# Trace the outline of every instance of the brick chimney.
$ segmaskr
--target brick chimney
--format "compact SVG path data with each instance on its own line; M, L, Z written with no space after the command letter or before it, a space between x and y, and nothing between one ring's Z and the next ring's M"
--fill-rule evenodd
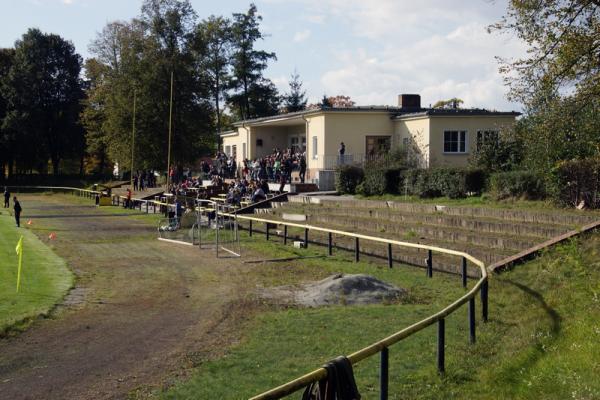
M398 106L404 109L415 109L417 110L421 108L421 99L419 94L402 94L398 96Z

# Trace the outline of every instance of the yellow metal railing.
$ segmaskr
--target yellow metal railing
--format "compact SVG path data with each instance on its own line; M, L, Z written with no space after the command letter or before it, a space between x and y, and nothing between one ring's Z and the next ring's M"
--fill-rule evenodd
M355 238L358 253L359 239L408 248L415 248L429 251L428 267L431 271L431 252L463 257L463 284L466 284L466 260L479 267L481 275L479 279L469 291L454 302L438 312L420 321L347 356L349 361L354 364L379 353L385 354L386 376L387 376L387 348L419 331L438 322L438 370L443 373L444 367L444 322L445 318L463 305L469 303L469 318L471 341L475 341L474 301L477 293L481 292L483 321L487 321L488 281L488 274L484 263L467 253L439 247L387 239L304 224L266 219L241 215L236 215L237 219L266 224L267 232L270 224L301 228L305 230L305 241L310 230ZM250 400L278 399L304 388L308 385L326 378L327 372L325 368L319 368L311 372L251 398ZM387 378L385 392L387 398ZM331 246L331 238L328 245ZM440 349L440 339L442 344Z

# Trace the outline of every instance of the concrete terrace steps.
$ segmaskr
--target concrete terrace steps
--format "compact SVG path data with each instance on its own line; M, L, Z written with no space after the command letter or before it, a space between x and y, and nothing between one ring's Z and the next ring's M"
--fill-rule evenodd
M393 256L394 262L407 264L418 267L425 268L426 266L427 250L418 249L393 246ZM461 261L459 257L436 253L433 256L433 269L435 270L456 273L460 273L460 269ZM387 245L380 243L363 240L360 243L361 257L376 257L380 259L387 259ZM354 239L349 237L334 235L333 240L334 252L341 250L354 251ZM471 254L486 263L491 263L499 260L509 255L502 256L498 254L493 254L485 249L474 250L471 246L469 250ZM321 246L326 246L328 239L327 233L316 231L309 231L309 246L317 244ZM288 243L295 240L303 241L303 234L298 230L290 229L288 232ZM473 277L478 277L479 270L476 267L470 266L469 270ZM264 232L264 225L254 224L255 235L259 231ZM240 221L241 229L248 230L248 221ZM281 238L274 239L275 234L275 230L271 228L271 240L282 240ZM433 244L440 245L439 241L435 243L426 243L427 241L419 240L424 244ZM444 247L460 250L460 248L448 245ZM273 218L273 222L278 222L279 220ZM385 237L382 235L375 235L379 237ZM261 218L266 217L261 214ZM329 227L333 229L338 227Z
M373 236L408 242L439 246L450 249L465 251L480 259L486 263L492 263L514 254L518 250L501 248L493 249L486 245L480 245L467 242L456 242L448 241L437 238L420 237L418 236L408 238L389 232L380 232L362 228L358 229L354 227L343 224L325 223L327 224L313 223L310 225L325 227L336 230L342 230L347 232L360 233ZM427 252L423 250L408 248L397 249L403 254L403 258L398 260L416 265L422 266L424 257L426 257ZM387 254L387 245L369 241L361 241L361 250L367 253L371 252L378 256L385 257ZM354 251L354 239L342 236L334 235L333 240L335 246ZM327 245L327 234L322 232L314 231L310 231L309 236L309 241L317 242L323 245ZM303 233L297 228L290 228L287 235L294 240L303 240ZM274 223L283 222L277 215L270 214L268 215L261 215L261 218L272 220ZM263 230L264 227L256 224L255 229ZM440 255L435 258L445 259L449 256ZM273 228L270 232L274 234ZM451 264L455 264L455 260Z
M432 240L438 243L443 242L452 244L465 243L495 249L499 249L517 252L533 246L545 240L545 237L517 237L513 235L494 233L484 233L452 227L425 225L402 225L379 219L359 217L343 220L335 216L318 215L309 217L307 222L313 225L327 227L336 226L341 230L345 230L377 236L387 237L405 241L414 241L413 236L417 239L424 240Z
M594 212L562 211L550 210L546 211L515 209L508 209L485 207L455 206L438 206L434 204L428 204L408 203L392 201L366 200L357 199L342 201L336 200L334 196L330 199L322 197L316 198L300 196L295 196L289 199L291 203L299 203L314 206L316 201L323 206L330 207L361 209L387 209L419 214L441 214L468 217L486 218L507 221L573 226L582 226L600 219L600 213Z
M343 219L347 218L383 221L393 226L422 228L449 229L466 233L474 233L494 236L503 235L507 236L511 235L535 240L556 236L568 231L571 227L562 225L540 224L513 222L507 222L491 219L479 219L472 217L455 216L438 213L434 215L428 214L413 214L401 211L374 209L340 208L321 206L302 207L298 206L287 206L283 209L279 208L273 211L277 214L284 212L292 212L308 215L308 220L319 219L322 215Z

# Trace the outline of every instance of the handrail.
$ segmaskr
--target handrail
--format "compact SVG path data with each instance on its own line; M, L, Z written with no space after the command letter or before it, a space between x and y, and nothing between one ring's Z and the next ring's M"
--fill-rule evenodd
M72 187L50 186L30 186L10 185L4 185L9 188L26 189L39 189L62 190L71 190L90 193L95 194L99 194L103 193L101 191L97 191L79 188Z
M463 257L479 267L481 272L481 277L467 293L440 311L393 334L347 356L352 365L380 352L384 349L441 320L475 297L487 282L488 274L484 263L468 253L434 246L399 241L315 226L284 221L278 221L241 215L228 214L243 220L282 225L324 232L377 242L431 251ZM278 399L301 389L312 383L326 378L327 372L325 368L319 368L311 372L277 387L250 398L250 400L257 400Z

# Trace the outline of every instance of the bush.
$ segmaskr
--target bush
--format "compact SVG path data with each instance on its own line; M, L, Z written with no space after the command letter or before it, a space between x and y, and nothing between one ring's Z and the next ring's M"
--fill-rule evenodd
M364 172L364 178L357 188L357 192L363 195L381 195L387 193L398 193L398 182L402 168L392 168L371 166L367 166Z
M535 200L545 198L545 185L542 177L532 172L526 171L511 171L509 172L503 172L492 174L490 178L490 189L495 198L499 200L509 198L521 198L529 200Z
M481 193L485 187L486 177L485 173L481 169L463 168L434 168L432 169L414 169L402 171L399 178L398 187L398 193L405 194L416 195L422 198L432 198L444 196L451 198L460 198L464 197L469 193Z
M336 189L339 193L344 194L355 194L357 187L364 177L364 172L362 168L350 165L345 165L337 168L336 170L335 183Z
M583 201L586 206L592 208L600 208L600 158L590 158L588 159L565 161L560 162L553 172L552 177L552 197L558 204L566 206L577 206Z

